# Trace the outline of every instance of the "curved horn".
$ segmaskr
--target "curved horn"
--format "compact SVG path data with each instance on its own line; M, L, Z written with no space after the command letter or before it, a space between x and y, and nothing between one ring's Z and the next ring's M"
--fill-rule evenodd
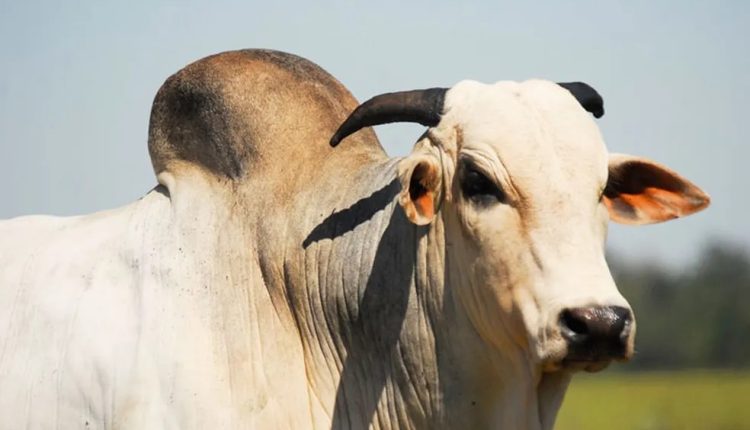
M374 97L357 107L341 125L330 140L330 145L336 147L344 138L365 127L396 122L415 122L427 126L434 126L439 123L447 88L431 88L429 89L408 91L382 94Z
M570 82L568 83L557 83L561 86L569 91L587 111L593 114L595 118L601 118L604 114L603 99L595 89L587 84L582 82Z

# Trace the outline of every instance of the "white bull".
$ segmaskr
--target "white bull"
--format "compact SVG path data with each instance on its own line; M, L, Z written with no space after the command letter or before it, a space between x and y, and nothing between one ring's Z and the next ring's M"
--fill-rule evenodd
M80 217L26 217L0 222L0 427L5 428L395 428L550 428L573 370L595 370L632 355L635 324L629 307L614 285L602 253L608 220L631 223L657 222L695 212L709 203L702 191L672 171L644 159L609 155L590 115L603 113L599 95L585 84L462 82L451 88L382 95L359 107L337 132L331 144L368 125L407 120L431 126L408 157L389 160L368 127L333 148L328 139L357 104L348 92L320 68L298 57L271 51L236 51L202 59L169 78L155 97L148 144L160 185L137 202L119 209Z

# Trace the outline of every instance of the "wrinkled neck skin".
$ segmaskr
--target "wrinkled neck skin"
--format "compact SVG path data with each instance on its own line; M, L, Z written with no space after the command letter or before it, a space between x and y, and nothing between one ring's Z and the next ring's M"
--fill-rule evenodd
M396 200L400 186L395 179L397 160L388 160L358 172L356 180L346 181L341 193L329 189L326 196L336 196L335 211L314 226L300 247L291 247L284 257L283 274L265 264L265 279L270 279L274 270L284 281L286 299L303 343L311 413L316 424L328 422L331 428L483 428L551 429L569 379L569 374L543 374L526 350L516 345L498 346L485 341L474 328L457 293L468 281L445 239L460 234L448 203L428 226L417 226L408 221Z

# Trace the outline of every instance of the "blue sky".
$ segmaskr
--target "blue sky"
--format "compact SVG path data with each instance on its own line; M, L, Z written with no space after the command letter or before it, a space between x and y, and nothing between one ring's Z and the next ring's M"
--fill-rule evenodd
M675 263L690 262L705 242L723 238L750 247L749 141L750 99L750 2L668 1L491 2L395 1L246 2L134 1L128 3L0 1L0 175L3 197L0 201L0 219L34 213L74 215L123 205L141 196L155 184L146 148L147 121L153 96L166 77L192 61L220 51L257 47L285 50L315 61L343 82L361 100L386 91L451 85L467 77L487 82L538 77L561 81L582 80L596 87L604 97L607 113L599 123L610 150L646 156L671 166L707 190L714 200L711 208L701 214L666 224L639 228L612 226L609 245L620 254ZM391 155L405 155L422 129L414 124L377 127L382 142Z

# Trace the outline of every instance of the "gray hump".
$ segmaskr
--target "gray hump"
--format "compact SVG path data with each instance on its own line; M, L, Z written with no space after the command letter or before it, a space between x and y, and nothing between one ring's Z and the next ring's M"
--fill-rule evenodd
M343 85L320 67L303 58L282 52L266 50L242 50L221 53L196 61L169 77L159 90L153 103L149 128L149 150L156 175L177 165L176 161L194 164L216 175L238 180L263 163L271 164L296 159L316 158L331 150L327 143L338 127L357 106L357 101ZM360 133L354 144L376 151L383 151L373 132Z

